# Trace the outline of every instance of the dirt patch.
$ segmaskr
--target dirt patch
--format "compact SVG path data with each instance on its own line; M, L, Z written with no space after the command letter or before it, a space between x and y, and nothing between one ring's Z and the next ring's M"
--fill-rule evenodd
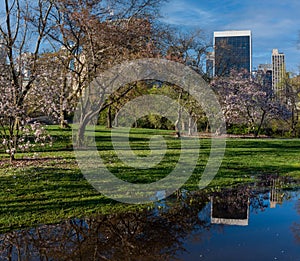
M58 163L64 160L62 159L64 158L53 157L49 157L47 158L27 158L17 159L10 163L10 161L7 157L7 159L1 159L0 162L0 167L5 167L9 166L14 167L18 167L37 166L42 166L47 165L50 161L51 163L55 162Z

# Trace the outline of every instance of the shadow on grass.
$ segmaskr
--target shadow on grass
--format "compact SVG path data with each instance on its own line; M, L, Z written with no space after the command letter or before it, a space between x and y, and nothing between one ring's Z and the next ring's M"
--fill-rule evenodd
M57 222L67 217L71 217L84 216L86 212L93 213L101 212L117 206L117 202L110 199L106 198L94 189L84 178L78 170L70 169L59 170L55 168L40 167L38 168L29 168L24 172L20 171L14 175L0 176L1 189L0 196L0 231L10 228L29 226L36 224Z

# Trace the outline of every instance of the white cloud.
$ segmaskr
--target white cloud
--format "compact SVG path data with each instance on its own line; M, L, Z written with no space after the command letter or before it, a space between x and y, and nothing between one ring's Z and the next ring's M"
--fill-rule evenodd
M279 0L246 0L242 1L238 0L226 0L222 1L210 0L205 1L195 0L172 0L162 9L162 13L167 15L162 21L178 26L198 27L212 35L212 31L223 30L243 30L248 29L252 31L253 43L253 61L255 66L259 63L270 62L272 49L276 48L285 53L287 63L293 68L300 64L300 52L297 48L300 44L298 43L300 28L300 0L294 0L285 1Z
M170 2L163 6L162 11L163 18L161 20L166 23L174 25L185 26L189 26L193 27L197 26L201 28L205 25L214 23L216 19L214 14L209 11L199 7L199 6L194 4L190 4L184 1L176 0Z

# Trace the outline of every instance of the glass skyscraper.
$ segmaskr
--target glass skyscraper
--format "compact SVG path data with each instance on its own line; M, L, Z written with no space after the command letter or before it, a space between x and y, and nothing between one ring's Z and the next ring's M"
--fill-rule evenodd
M246 30L244 31L226 31L214 32L214 75L219 76L228 75L232 69L239 71L245 68L250 74L252 69L252 47L251 30Z

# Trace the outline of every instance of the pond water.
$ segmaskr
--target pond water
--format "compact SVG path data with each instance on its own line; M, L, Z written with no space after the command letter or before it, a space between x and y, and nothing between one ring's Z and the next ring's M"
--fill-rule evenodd
M84 219L72 219L55 225L44 225L31 229L15 231L0 235L0 260L294 260L300 260L300 191L299 187L287 190L282 189L283 181L270 179L259 183L232 189L225 189L207 194L202 191L190 193L183 191L177 197L158 202L152 207L141 211L106 215L100 215Z

